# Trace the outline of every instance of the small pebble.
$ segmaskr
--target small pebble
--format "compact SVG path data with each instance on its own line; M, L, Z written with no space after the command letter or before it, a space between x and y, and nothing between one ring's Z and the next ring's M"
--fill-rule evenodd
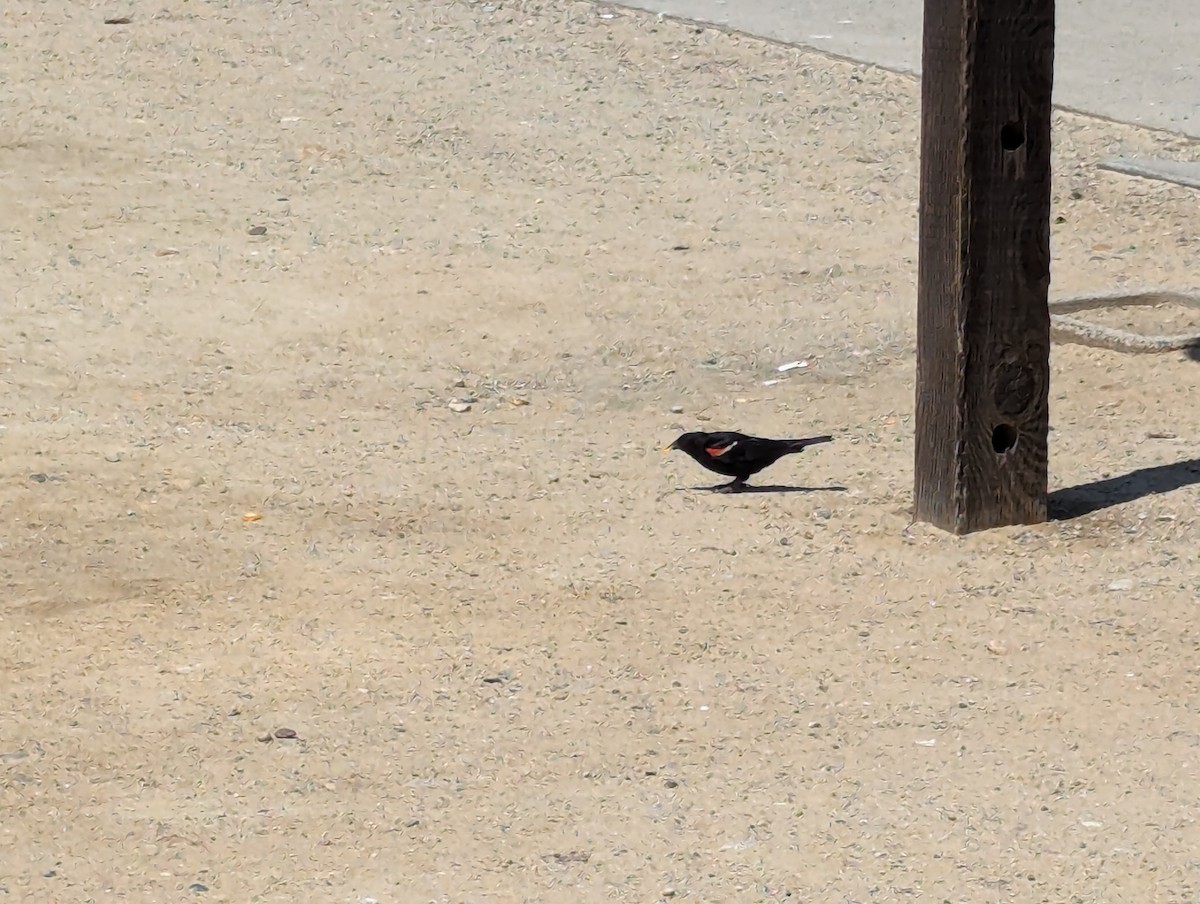
M207 886L201 883L197 882L189 886L189 891L195 892L197 893L206 892L209 890Z
M671 413L679 414L683 413L684 409L682 405L673 405L670 409Z
M546 476L549 483L555 483L559 482L560 478L559 474L550 474Z
M254 226L249 229L248 234L252 236L261 236L267 234L267 227L259 225L261 226Z
M1133 579L1121 579L1111 582L1108 586L1109 591L1126 591L1132 589L1134 585Z
M452 411L458 413L462 413L469 412L473 406L470 402L460 399L454 399L449 402L447 407Z
M110 452L105 454L105 460L111 463L116 463L121 461L123 457L122 452Z
M297 739L298 735L296 731L289 728L283 727L275 730L274 737L280 739Z

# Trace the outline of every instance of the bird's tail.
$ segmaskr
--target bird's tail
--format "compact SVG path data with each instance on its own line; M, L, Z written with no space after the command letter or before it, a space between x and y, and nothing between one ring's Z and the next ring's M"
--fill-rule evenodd
M824 435L809 438L790 440L784 440L788 453L798 453L810 446L816 445L833 441L833 437L829 435Z

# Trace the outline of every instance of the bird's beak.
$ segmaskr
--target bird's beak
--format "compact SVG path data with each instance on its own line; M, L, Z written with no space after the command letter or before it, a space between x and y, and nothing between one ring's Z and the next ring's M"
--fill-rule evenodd
M672 443L662 447L660 451L664 455L668 454L675 449L675 445L673 441Z

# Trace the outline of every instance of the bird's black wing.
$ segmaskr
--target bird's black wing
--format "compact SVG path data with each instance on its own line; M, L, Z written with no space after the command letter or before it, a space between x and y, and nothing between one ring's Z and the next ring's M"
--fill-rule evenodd
M749 436L738 433L711 434L705 450L714 460L725 468L745 474L753 473L776 461L786 450L786 444L780 441ZM715 437L722 437L718 441Z
M752 438L738 432L714 432L705 434L704 449L711 458L720 458L733 454L737 448Z

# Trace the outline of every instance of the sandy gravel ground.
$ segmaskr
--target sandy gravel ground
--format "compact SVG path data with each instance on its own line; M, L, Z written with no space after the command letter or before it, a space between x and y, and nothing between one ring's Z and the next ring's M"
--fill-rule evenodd
M1181 353L1135 356L1063 345L1054 348L1052 482L1059 521L959 539L910 523L918 100L913 80L764 42L583 3L458 3L9 0L0 14L0 468L0 901L455 902L1193 902L1200 898L1200 600L1198 362ZM1056 117L1054 295L1200 283L1197 193L1097 170L1109 153L1200 159L1200 147L1170 136L1063 114ZM711 481L685 458L656 453L681 430L701 426L779 435L833 432L838 441L774 466L768 481L812 491L717 497L678 488ZM1136 322L1150 332L1196 328L1200 314L1165 310Z

